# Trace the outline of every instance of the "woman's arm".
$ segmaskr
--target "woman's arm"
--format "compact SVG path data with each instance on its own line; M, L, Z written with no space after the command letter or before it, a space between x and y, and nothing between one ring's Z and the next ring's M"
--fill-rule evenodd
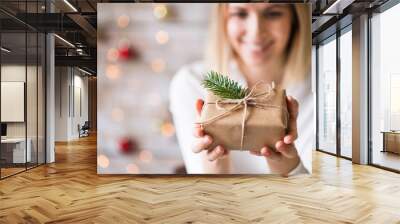
M218 174L225 174L230 173L231 169L231 160L229 157L229 151L220 146L215 147L214 149L206 150L212 143L212 137L205 134L203 129L199 125L195 125L194 136L197 138L194 144L193 149L193 153L200 153L202 157L203 162L205 169L205 173ZM196 102L197 117L200 117L200 114L205 101L198 99Z
M301 161L294 143L298 136L297 129L297 121L299 109L299 104L294 98L289 96L287 99L287 103L289 115L289 120L288 133L282 140L278 141L275 145L276 151L273 150L265 146L260 150L251 151L252 154L265 157L268 164L272 173L279 174L287 176L291 171L296 169L302 165Z
M196 115L201 111L202 105L201 101L196 100L203 97L202 91L201 80L197 80L198 77L189 68L182 68L174 77L170 86L170 110L172 114L177 137L180 148L185 165L187 173L192 174L207 174L230 173L230 160L224 149L212 150L203 150L210 144L208 140L212 141L211 136L205 136L203 131L199 126L193 131L194 125L197 120Z

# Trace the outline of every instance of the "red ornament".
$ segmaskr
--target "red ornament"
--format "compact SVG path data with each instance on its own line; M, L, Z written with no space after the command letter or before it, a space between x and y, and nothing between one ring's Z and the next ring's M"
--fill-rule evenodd
M137 145L135 141L130 138L124 137L125 138L121 138L118 143L119 149L120 152L124 154L131 154L137 151Z
M127 46L125 46L118 49L118 58L122 60L130 60L136 58L137 54L135 50L131 47Z

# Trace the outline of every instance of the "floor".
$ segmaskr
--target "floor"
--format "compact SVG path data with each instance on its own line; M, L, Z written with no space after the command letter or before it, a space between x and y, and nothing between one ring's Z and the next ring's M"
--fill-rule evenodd
M21 172L25 170L25 166L24 168L1 168L1 176L2 178L5 177Z
M1 168L1 178L7 177L8 176L13 175L17 173L25 171L26 169L24 164L22 164L17 167L13 167ZM35 168L36 164L27 164L27 169Z
M379 165L388 167L393 169L400 170L400 154L398 154L390 152L382 152L378 150L375 150L373 154L373 163Z
M0 181L0 223L172 223L349 223L400 223L400 175L369 166L352 165L349 161L318 152L314 153L313 176L286 178L275 176L195 176L187 177L165 176L138 176L118 175L100 176L96 174L96 137L90 137L67 144L58 144L56 148L57 163L36 168L15 176Z

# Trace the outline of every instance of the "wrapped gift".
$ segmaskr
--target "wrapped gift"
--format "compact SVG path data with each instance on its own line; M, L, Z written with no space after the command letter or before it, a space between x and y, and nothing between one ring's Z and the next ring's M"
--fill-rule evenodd
M223 98L224 95L212 88L208 88L210 91L205 101L198 124L202 126L206 134L210 135L213 139L213 144L208 148L211 149L221 144L227 150L259 150L265 146L275 149L276 142L283 139L287 131L288 119L288 115L285 90L276 89L273 84L269 85L260 81L250 89L241 89L242 93L231 98ZM238 84L230 80L230 82L238 86Z

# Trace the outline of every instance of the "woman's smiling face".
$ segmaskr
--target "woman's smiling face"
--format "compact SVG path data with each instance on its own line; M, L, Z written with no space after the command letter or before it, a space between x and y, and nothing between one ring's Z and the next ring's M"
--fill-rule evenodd
M289 5L283 4L259 3L247 4L249 3L229 3L227 9L227 32L228 38L233 49L245 64L254 66L282 59L285 55L290 37L292 26L292 10Z

